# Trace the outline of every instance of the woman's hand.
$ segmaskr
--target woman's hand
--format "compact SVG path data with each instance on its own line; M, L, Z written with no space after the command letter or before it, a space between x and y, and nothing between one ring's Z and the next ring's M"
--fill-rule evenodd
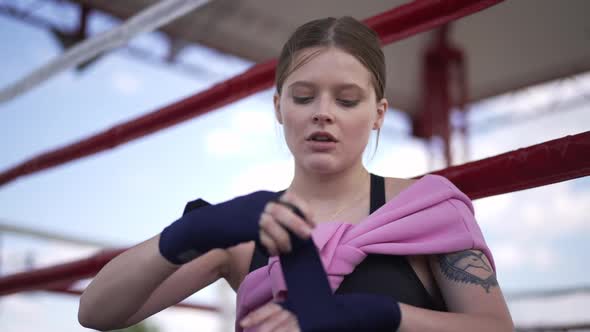
M271 301L250 313L243 319L239 322L242 328L257 327L257 332L267 332L271 331L282 332L301 332L297 319L290 311Z
M292 248L287 229L303 239L310 238L313 226L314 228L313 218L305 201L290 192L286 192L278 200L284 204L272 201L267 203L264 210L259 219L259 234L261 243L265 246L270 255L274 256L290 252ZM302 212L305 217L304 219L298 216L288 205L296 206Z

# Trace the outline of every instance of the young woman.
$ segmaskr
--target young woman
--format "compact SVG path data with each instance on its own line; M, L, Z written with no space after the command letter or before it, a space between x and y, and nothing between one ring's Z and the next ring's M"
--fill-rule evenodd
M361 162L372 129L379 134L388 104L384 97L385 63L376 33L351 17L317 19L299 27L284 46L277 68L274 102L276 118L283 127L287 144L295 159L295 174L290 186L283 192L256 192L215 205L203 206L202 201L192 203L196 207L156 236L126 251L104 267L87 288L80 300L79 322L86 327L102 330L116 329L134 324L178 302L220 278L225 278L238 294L238 330L275 331L314 330L313 326L336 328L325 317L344 320L357 311L368 317L368 310L383 312L395 330L404 331L513 331L513 325L504 299L496 281L492 258L474 219L471 203L451 182L439 176L427 176L417 180L385 178L369 173ZM313 237L334 294L320 301L323 313L315 316L300 304L284 305L291 297L276 256L285 257L296 251L290 232L303 241ZM353 293L368 295L359 300ZM316 299L308 296L310 308Z

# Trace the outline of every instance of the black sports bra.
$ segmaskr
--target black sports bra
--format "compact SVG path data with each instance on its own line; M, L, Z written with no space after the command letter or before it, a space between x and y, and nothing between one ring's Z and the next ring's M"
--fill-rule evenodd
M446 311L444 304L437 304L426 290L405 256L374 254L369 254L352 272L345 276L335 294L358 293L369 293L390 295L400 302L427 309ZM385 182L383 177L371 173L370 213L374 212L385 203ZM249 270L251 272L267 264L268 258L257 245L254 251Z

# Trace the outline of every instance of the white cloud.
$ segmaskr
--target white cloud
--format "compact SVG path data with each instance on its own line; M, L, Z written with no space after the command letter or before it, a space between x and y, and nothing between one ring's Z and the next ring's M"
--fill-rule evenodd
M281 159L267 162L248 169L241 170L236 178L232 180L233 185L228 192L232 195L230 196L242 195L246 193L264 189L271 190L280 190L285 189L289 185L294 173L292 159Z
M553 250L549 247L537 247L532 249L534 250L533 254L533 263L535 267L539 270L544 271L548 271L556 264L558 260L558 256L555 254L555 250Z
M372 161L367 160L366 165L373 172L384 176L393 177L410 177L426 173L428 164L427 155L424 150L424 145L414 140L410 140L401 144L379 144L378 152ZM372 154L372 150L369 152Z
M590 231L590 225L587 221L588 211L588 202L590 202L590 191L583 191L575 190L572 182L563 182L552 185L541 187L520 192L482 199L474 202L477 218L481 226L490 232L495 232L499 234L510 234L519 239L540 239L555 238L561 235Z
M267 111L251 110L247 110L245 111L236 111L233 115L231 121L231 127L241 132L248 132L269 133L273 132L275 127L273 125L276 121L273 114Z
M113 73L111 77L111 82L114 88L122 94L127 96L136 94L141 88L141 82L135 76L130 73L126 72L119 71Z
M206 134L205 143L207 152L215 156L229 158L229 157L248 156L254 154L258 154L271 153L276 152L282 143L277 133L273 124L276 120L271 112L267 111L252 110L241 111L237 110L227 114L227 121L220 122L226 124L213 128Z
M579 293L569 295L549 297L544 297L515 300L508 299L509 308L515 324L520 327L565 324L570 325L578 323L588 323L588 308L590 305L590 293Z
M501 266L503 270L508 270L513 269L520 266L523 262L525 257L522 251L514 245L506 244L495 245L492 249L493 253L495 262L497 266Z
M474 201L475 214L480 225L486 227L490 224L490 228L499 223L505 223L501 216L511 209L514 199L509 193L504 195L498 195Z
M584 234L590 235L590 226L587 222L588 203L590 199L590 191L584 191L576 190L574 183L570 181L519 192L481 199L474 202L476 217L487 239L499 269L505 273L529 270L540 272L549 271L562 263L569 258L560 256L561 247L558 240L568 237Z
M43 310L43 304L38 302L32 301L32 297L25 294L19 294L15 295L11 295L2 297L2 305L9 307L12 311L17 312L25 316L31 317L39 312Z
M208 153L218 156L223 157L235 156L235 155L240 153L244 148L242 138L239 134L228 129L223 128L213 130L206 135L205 142Z
M496 244L491 247L496 265L504 273L509 273L514 270L521 269L529 269L542 272L550 269L558 262L558 257L549 245L539 244L533 244L529 242L515 243L504 242Z

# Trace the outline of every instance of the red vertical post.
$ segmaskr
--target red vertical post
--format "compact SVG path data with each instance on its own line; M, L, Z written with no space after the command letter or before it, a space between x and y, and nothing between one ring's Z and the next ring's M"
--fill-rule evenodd
M447 167L451 165L453 161L451 146L451 137L452 131L450 119L451 110L454 105L464 108L467 98L467 81L465 69L463 52L449 43L448 37L450 26L446 25L436 31L435 37L423 56L422 83L422 107L419 113L413 118L413 132L415 136L426 139L431 139L436 136L443 140L444 148L444 154ZM454 98L451 92L454 83L459 95Z

